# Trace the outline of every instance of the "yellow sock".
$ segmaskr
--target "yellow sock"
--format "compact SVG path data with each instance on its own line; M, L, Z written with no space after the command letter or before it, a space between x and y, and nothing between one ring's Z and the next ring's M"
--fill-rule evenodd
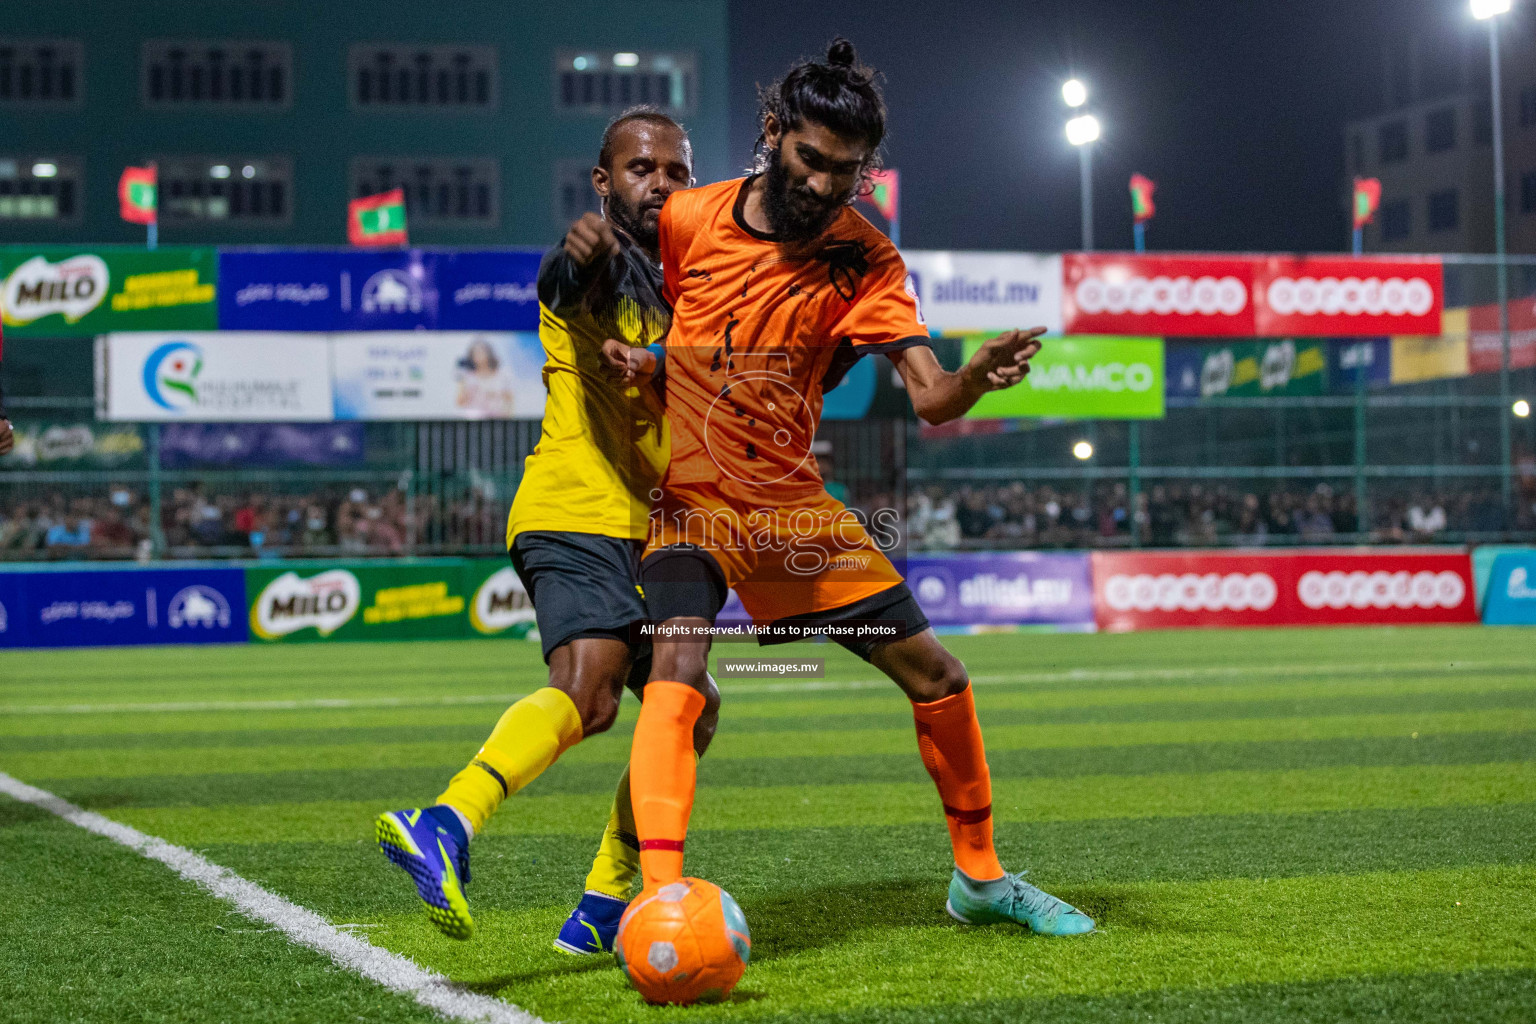
M514 704L505 712L474 759L450 781L448 789L436 799L439 804L448 804L465 815L477 833L503 800L531 782L583 736L579 713L568 695L552 687L545 687Z
M609 820L586 882L586 889L621 899L628 899L633 880L639 870L639 842L636 835L630 792L630 773L627 765L617 786Z

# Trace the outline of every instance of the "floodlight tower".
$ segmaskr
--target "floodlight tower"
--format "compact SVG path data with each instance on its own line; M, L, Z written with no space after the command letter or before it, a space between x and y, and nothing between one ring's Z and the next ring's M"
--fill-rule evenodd
M1503 147L1502 92L1499 38L1499 16L1511 11L1512 0L1470 0L1473 18L1487 22L1489 31L1492 133L1494 173L1494 195L1497 298L1501 345L1500 378L1500 412L1501 482L1504 502L1509 508L1513 498L1510 356L1510 332L1509 328L1504 156Z
M1066 124L1066 135L1069 142L1078 149L1080 158L1082 226L1082 248L1084 252L1093 250L1091 145L1100 138L1101 128L1098 120L1092 113L1082 113L1071 118ZM1068 107L1077 110L1086 104L1088 97L1086 85L1075 77L1062 85L1062 98Z

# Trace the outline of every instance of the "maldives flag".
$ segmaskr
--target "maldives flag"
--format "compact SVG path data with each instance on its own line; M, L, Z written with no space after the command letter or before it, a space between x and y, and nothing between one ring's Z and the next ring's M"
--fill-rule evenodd
M1372 221L1380 205L1381 193L1380 179L1356 177L1354 181L1353 206L1353 227L1357 230Z
M125 222L148 225L157 221L157 169L153 163L145 167L126 167L120 178L118 192L120 203L120 216Z
M899 173L892 168L871 173L870 181L873 188L872 192L862 198L876 209L888 223L894 223L898 219L899 205Z
M1130 179L1130 188L1134 220L1138 224L1151 220L1156 212L1153 196L1157 186L1152 180L1136 172Z
M353 200L349 203L348 236L350 244L357 246L382 246L407 245L406 211L403 189L397 188L390 191Z

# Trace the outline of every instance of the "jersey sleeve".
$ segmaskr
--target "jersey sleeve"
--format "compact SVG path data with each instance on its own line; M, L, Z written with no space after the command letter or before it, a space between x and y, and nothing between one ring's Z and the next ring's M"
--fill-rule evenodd
M929 331L922 317L916 293L901 256L887 243L875 252L870 270L859 283L854 298L833 327L832 337L839 340L846 338L858 355L887 352L929 343Z

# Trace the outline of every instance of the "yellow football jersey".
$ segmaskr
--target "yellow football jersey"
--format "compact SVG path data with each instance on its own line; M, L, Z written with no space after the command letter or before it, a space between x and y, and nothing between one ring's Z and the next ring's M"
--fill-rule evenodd
M661 399L653 386L622 389L604 371L600 349L605 339L616 338L638 347L662 341L670 324L671 314L662 297L662 272L632 240L620 233L621 250L593 280L583 280L573 260L558 246L545 255L539 271L540 335L546 358L542 376L548 392L540 441L528 459L508 518L507 544L524 531L562 531L639 540L646 536L652 495L667 467L670 445Z

